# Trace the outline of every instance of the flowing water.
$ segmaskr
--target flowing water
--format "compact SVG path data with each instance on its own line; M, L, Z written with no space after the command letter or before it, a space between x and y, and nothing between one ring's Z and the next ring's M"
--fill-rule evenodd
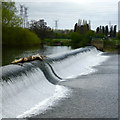
M33 55L38 54L38 53L42 55L48 55L57 53L65 51L69 51L71 48L72 47L62 46L38 46L24 47L20 46L22 47L13 47L3 46L2 49L2 65L6 65L11 64L9 63L15 59L18 59L22 57L27 57Z
M62 81L67 81L75 78L81 75L84 75L89 74L96 71L93 67L99 65L109 57L101 54L103 53L99 51L94 47L87 47L85 48L81 48L74 50L67 50L63 52L56 54L48 55L46 59L47 60L41 61L38 60L27 63L25 63L21 65L11 65L3 66L2 68L3 72L2 77L2 117L5 118L14 118L19 117L17 118L30 117L42 113L46 110L59 103L61 99L64 99L70 95L72 91L71 89L62 85Z

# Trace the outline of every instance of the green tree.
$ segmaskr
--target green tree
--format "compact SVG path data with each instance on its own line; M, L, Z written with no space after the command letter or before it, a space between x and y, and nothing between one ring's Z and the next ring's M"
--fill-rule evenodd
M83 24L81 20L79 20L78 23L75 24L74 28L74 32L78 32L78 33L83 35L84 34L90 30L90 24L88 24L86 20L83 20Z
M76 32L72 32L70 36L71 40L70 45L71 43L72 48L78 48L82 46L82 44L83 36L80 34Z
M37 35L27 29L25 29L19 26L22 24L22 20L17 14L17 9L15 5L15 2L2 2L2 20L1 18L2 26L2 45L6 45L10 46L11 45L16 46L27 45L40 44L41 42L41 41L37 36Z
M116 33L117 25L115 25L114 28L113 37L116 37Z
M109 32L108 26L109 25L105 26L105 35L108 36Z
M18 16L16 15L17 11L15 4L15 2L2 2L2 26L5 27L3 26L12 27L16 27L20 26L21 23L22 25L22 19Z
M42 41L43 43L43 40L51 35L52 35L53 32L50 27L48 27L46 22L42 19L38 21L33 20L32 22L31 20L30 30L36 33L38 36Z

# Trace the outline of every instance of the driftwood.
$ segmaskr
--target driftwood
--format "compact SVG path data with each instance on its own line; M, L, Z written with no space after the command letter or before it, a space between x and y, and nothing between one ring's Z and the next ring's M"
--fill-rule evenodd
M17 60L16 59L10 63L14 64L21 63L28 62L36 60L40 60L43 61L46 56L42 56L39 54L38 54L28 57L21 58Z

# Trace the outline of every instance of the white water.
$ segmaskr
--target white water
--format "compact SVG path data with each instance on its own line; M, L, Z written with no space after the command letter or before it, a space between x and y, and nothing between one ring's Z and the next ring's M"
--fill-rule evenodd
M40 114L45 112L46 110L51 109L53 108L50 108L54 105L58 105L57 104L61 99L65 98L71 94L69 93L73 92L69 89L63 86L56 85L56 87L54 95L46 99L41 102L40 102L35 106L29 110L20 115L17 116L17 118L19 118L32 117L32 116Z
M78 54L73 56L70 56L70 58L65 59L61 61L55 62L54 62L51 64L53 68L57 74L59 76L65 80L66 79L70 79L75 78L81 75L86 75L92 73L96 71L93 67L99 65L110 57L106 56L104 56L103 57L102 52L98 51L96 48L94 49L93 50L81 53Z
M63 91L61 97L65 95L67 91L68 90L63 87L59 87L59 89L58 90L58 86L56 86L47 81L40 69L38 69L40 68L36 69L32 72L25 73L28 74L26 75L19 76L16 78L11 78L11 80L12 82L9 81L8 83L4 82L3 85L2 89L3 93L2 95L3 100L2 105L2 112L3 118L13 118L26 115L26 111L28 111L27 114L27 116L34 113L28 112L32 109L38 109L40 113L41 109L43 112L46 108L43 103L47 103L43 101L45 100L45 101L53 98L52 97L56 96L55 100L59 98L59 92L62 91ZM51 102L50 106L52 104ZM38 107L35 107L36 106Z
M56 105L61 99L70 95L71 91L71 90L65 87L51 84L45 77L41 70L38 67L31 72L25 72L27 73L16 77L10 78L9 82L3 82L2 91L3 91L2 98L2 112L3 118L13 118L18 117L16 118L30 117L44 112L48 109L51 109L51 106ZM99 65L103 62L108 59L108 57L102 55L102 52L95 50L97 49L91 49L93 50L89 51L70 56L70 57L58 62L55 62L51 63L51 65L57 75L65 80L68 80L68 78L74 78L80 75L83 75L91 73L96 71L93 66Z

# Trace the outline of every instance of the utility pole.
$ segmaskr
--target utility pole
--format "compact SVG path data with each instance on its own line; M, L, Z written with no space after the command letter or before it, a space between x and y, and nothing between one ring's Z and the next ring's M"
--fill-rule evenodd
M89 19L89 28L91 31L91 21Z
M27 28L28 26L28 17L27 12L28 8L26 7L24 7L24 28Z
M23 20L24 19L23 16L23 5L20 5L20 16ZM23 27L23 23L22 26L20 27Z
M28 15L27 10L28 12L28 8L23 5L20 5L20 16L23 20L23 23L21 27L26 28L30 27L29 26L28 17L27 13Z
M59 29L58 28L58 20L55 20L55 30Z

